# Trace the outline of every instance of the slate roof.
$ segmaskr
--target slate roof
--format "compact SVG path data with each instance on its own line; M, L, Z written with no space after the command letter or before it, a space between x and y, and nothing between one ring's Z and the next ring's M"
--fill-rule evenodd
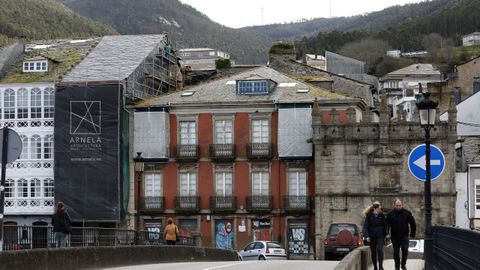
M388 73L387 76L390 75L440 75L440 71L434 68L432 64L413 64L404 68Z
M258 102L285 103L300 103L311 102L316 98L319 100L338 100L347 101L360 100L360 98L353 97L343 94L336 93L329 90L317 87L313 85L304 83L289 77L271 68L263 66L255 68L224 78L191 87L185 90L141 101L136 105L140 107L161 106L169 104L171 105L180 104L213 104L217 103L228 104ZM276 83L276 87L267 95L237 95L235 81L238 80L247 80L253 78L270 80ZM309 89L308 93L298 93L297 89ZM193 92L192 96L181 96L187 92ZM281 83L291 83L286 87L280 85Z
M124 35L120 36L104 36L99 43L81 63L74 68L64 77L63 82L101 81L116 81L125 79L139 66L149 53L153 51L165 37L165 35Z

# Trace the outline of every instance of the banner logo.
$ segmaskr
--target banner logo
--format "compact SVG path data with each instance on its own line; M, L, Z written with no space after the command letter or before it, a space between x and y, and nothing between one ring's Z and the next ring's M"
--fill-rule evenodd
M75 135L101 135L101 101L70 101L70 134Z

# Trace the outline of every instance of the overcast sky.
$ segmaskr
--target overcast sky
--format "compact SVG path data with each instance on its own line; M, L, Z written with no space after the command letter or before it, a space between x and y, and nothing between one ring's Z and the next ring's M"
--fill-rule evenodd
M390 6L422 2L426 0L288 0L290 1L282 0L179 0L182 2L190 5L206 15L214 21L229 27L236 28L247 26L267 24L297 21L303 18L307 19L323 17L333 17L357 15L380 10Z

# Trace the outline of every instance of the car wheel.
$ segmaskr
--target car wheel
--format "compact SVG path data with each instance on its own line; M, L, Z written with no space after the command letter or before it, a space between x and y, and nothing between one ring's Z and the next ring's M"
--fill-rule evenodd
M259 260L265 260L265 257L263 256L259 256Z

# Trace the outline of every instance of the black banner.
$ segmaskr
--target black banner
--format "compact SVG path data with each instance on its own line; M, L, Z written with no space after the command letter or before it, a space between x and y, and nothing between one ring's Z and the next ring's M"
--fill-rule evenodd
M308 225L307 221L302 222L298 221L288 223L288 250L289 254L294 255L300 255L309 253L309 244Z
M56 201L63 201L72 219L76 221L119 221L121 208L120 193L121 179L119 157L120 153L119 124L121 120L119 110L120 90L118 85L96 85L94 86L74 86L58 89L55 98L55 127L54 132L55 154L54 158L55 168L55 195Z

